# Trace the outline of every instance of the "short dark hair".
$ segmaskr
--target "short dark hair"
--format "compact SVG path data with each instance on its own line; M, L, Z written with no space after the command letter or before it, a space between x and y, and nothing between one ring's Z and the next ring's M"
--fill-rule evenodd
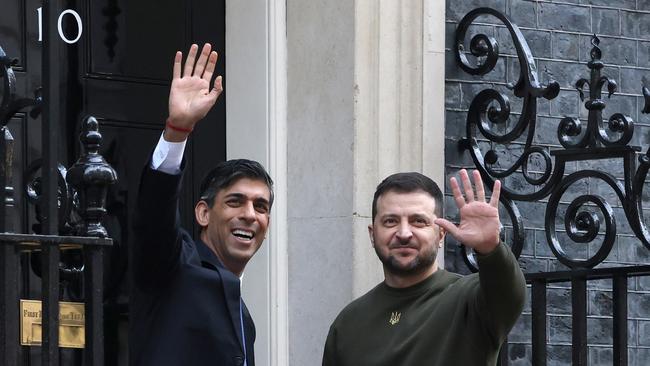
M209 207L213 207L215 198L219 191L229 186L238 180L243 178L247 178L264 182L270 191L269 208L272 206L274 198L273 185L272 179L262 165L258 162L246 159L234 159L220 163L206 174L200 186L200 196L199 200L205 201Z
M442 217L443 211L443 195L437 184L430 178L418 172L404 172L390 175L386 178L378 185L374 194L372 206L372 219L373 223L377 213L377 202L380 196L391 191L401 193L410 193L420 191L427 193L433 198L435 203L434 214L438 217Z

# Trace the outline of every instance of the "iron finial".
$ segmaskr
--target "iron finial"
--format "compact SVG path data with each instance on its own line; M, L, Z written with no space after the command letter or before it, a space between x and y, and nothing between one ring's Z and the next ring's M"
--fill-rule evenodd
M100 222L106 213L106 198L109 186L117 181L117 175L115 171L99 153L102 137L99 131L99 123L94 117L90 116L83 120L80 138L83 148L81 156L69 170L66 177L67 182L76 190L78 199L77 210L82 219L77 228L78 235L84 236L107 237L107 231Z

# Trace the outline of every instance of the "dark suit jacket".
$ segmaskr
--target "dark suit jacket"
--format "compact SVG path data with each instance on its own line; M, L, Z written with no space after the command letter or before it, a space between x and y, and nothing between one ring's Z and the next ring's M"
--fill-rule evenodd
M134 277L131 304L130 363L138 366L159 365L224 366L244 364L244 349L241 343L241 327L239 314L240 288L239 279L222 265L214 253L200 240L194 241L187 232L179 227L178 201L182 175L171 175L150 169L148 163L141 178L134 225L133 257L132 270ZM255 339L255 328L249 313L242 301L246 342L247 366L254 366L253 344Z

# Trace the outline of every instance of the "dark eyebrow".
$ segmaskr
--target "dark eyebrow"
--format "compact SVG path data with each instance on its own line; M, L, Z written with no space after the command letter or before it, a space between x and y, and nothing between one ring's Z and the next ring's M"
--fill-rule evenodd
M400 216L393 213L387 213L385 214L377 216L382 219L389 218L394 218Z
M239 193L233 192L235 193L230 193L225 196L225 198L233 198L244 199L247 197L244 194L240 193Z
M421 217L426 218L427 216L426 214L420 213L415 213L411 215L409 216L411 217L415 217L413 218Z
M426 222L428 224L432 223L435 218L431 218L425 214L419 213L417 213L409 216L409 220L422 220Z
M226 199L232 198L236 198L242 200L248 199L248 197L242 193L234 192L225 196ZM263 197L259 197L252 200L256 203L263 203L267 205L271 205L270 204L269 200Z
M262 203L268 206L270 205L269 200L268 200L265 198L261 197L254 200L255 203Z

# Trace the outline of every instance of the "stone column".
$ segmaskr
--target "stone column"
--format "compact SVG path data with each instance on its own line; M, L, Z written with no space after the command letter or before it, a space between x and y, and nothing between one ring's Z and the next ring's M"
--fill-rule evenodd
M287 1L287 181L289 316L289 365L319 365L328 326L341 308L383 279L381 268L368 239L367 226L370 222L372 194L379 181L389 174L399 171L421 171L443 184L444 168L444 5L435 0L395 1L358 0L354 1L335 0L327 2Z

